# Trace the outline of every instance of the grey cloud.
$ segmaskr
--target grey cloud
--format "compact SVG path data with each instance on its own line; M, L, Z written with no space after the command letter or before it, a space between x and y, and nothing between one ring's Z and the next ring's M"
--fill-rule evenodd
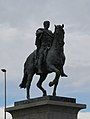
M35 22L39 22L46 18L50 18L53 22L66 22L68 23L73 22L73 23L77 22L81 23L82 21L84 24L85 19L87 22L89 18L88 15L90 10L89 6L90 2L89 0L88 1L80 0L73 1L69 0L62 0L58 1L52 0L53 1L48 0L44 1L40 0L36 1L28 0L18 0L20 1L14 0L7 0L6 2L4 1L0 2L2 3L0 9L1 7L1 11L0 13L1 17L1 21L7 21L11 23L21 25L22 23L26 23L30 22L31 24L32 20Z

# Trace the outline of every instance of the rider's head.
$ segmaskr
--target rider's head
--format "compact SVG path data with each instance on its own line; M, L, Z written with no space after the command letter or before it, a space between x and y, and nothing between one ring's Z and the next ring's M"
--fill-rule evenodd
M48 21L44 21L44 23L43 24L45 29L48 29L50 25L50 22Z

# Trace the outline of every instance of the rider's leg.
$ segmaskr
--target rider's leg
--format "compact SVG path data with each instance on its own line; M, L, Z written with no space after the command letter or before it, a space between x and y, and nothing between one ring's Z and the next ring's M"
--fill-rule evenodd
M41 74L42 73L41 66L42 65L41 62L42 64L43 54L40 54L38 61L38 74Z
M41 67L43 58L44 52L44 48L41 48L39 51L38 57L39 55L38 60L38 74L41 74L42 72L42 71Z

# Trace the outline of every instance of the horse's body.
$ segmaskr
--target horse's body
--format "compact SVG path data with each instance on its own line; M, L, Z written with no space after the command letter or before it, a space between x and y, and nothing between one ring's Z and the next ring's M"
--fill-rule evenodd
M42 65L42 69L43 73L41 75L40 73L40 78L37 84L37 86L41 91L42 89L43 95L44 97L46 94L46 90L42 87L42 83L46 78L48 73L55 72L56 74L55 78L51 83L50 81L49 86L53 86L54 85L53 95L55 96L56 94L56 90L58 83L58 81L62 71L64 63L65 63L65 56L63 50L63 41L64 43L63 39L61 30L62 30L61 26L59 25L58 24L55 28L54 37L53 43L49 51L48 52L45 64ZM35 73L37 74L37 68L35 64L36 60L35 61L36 55L36 49L34 52L30 54L28 58L27 58L25 63L24 66L24 74L22 82L20 85L21 88L26 88L27 90L27 96L28 100L30 98L29 94L29 90L30 88L31 82Z

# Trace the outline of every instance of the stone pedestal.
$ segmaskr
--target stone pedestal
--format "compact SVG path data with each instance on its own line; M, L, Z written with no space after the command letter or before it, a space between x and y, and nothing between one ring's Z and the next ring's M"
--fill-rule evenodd
M11 114L13 118L11 119L77 119L77 115L79 111L79 110L87 108L85 104L78 104L76 103L76 99L72 98L61 97L45 96L47 97L43 97L27 100L16 102L15 102L13 107L10 107L5 110Z

